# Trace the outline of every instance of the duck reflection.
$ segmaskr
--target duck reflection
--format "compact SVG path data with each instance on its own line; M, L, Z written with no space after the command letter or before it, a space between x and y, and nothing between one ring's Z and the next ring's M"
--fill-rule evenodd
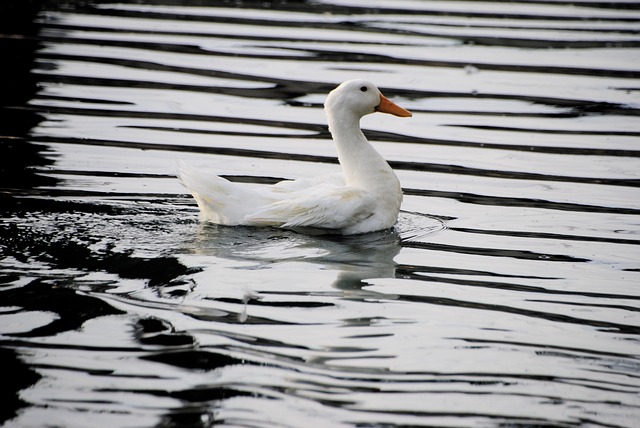
M400 251L400 234L394 229L374 233L347 236L337 235L308 235L285 230L242 227L228 227L201 222L194 245L194 252L203 255L207 254L222 258L254 263L255 268L266 267L277 263L292 262L301 262L319 265L324 269L338 270L338 275L332 286L345 291L361 290L367 279L395 277L396 264L394 259Z

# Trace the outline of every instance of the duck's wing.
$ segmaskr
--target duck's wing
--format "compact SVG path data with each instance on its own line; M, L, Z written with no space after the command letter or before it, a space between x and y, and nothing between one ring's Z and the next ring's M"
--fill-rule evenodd
M353 187L339 187L324 185L311 188L299 196L281 200L264 206L257 211L248 215L240 223L251 226L273 226L287 228L315 228L339 230L353 225L373 215L376 205L375 198L365 190Z

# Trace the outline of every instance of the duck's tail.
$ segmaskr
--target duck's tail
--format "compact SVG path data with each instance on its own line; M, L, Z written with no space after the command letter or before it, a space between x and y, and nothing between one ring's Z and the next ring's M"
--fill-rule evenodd
M241 183L235 183L218 176L192 167L180 160L177 175L180 181L191 193L199 206L202 219L219 224L232 225L239 225L243 218L258 207L269 202L258 192Z

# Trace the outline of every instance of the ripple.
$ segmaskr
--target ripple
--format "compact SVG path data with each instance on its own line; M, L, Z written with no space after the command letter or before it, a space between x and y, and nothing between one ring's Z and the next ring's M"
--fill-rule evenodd
M17 400L8 403L7 424L39 427L44 420L62 426L164 426L344 426L635 426L638 416L638 247L638 134L638 8L629 2L507 2L353 1L216 3L193 5L147 1L116 4L77 2L17 7L25 15L5 30L8 83L0 127L0 281L3 363L21 379L6 388ZM414 112L412 120L402 121L387 115L371 115L361 122L366 135L396 171L404 187L403 209L395 229L359 236L313 236L284 230L218 226L199 222L197 206L175 178L177 157L233 180L257 185L336 172L339 168L322 109L326 93L341 81L356 77L372 78L390 98Z

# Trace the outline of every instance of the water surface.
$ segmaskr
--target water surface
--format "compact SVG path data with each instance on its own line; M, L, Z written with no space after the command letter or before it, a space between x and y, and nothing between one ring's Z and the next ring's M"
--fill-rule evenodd
M4 102L2 132L0 279L0 350L6 369L20 375L2 388L11 399L2 414L3 426L130 427L244 426L249 427L553 426L634 427L640 419L640 119L640 9L635 2L368 1L260 2L189 2L148 0L48 5L20 16L35 25L8 27L3 36L12 59L9 70L17 76ZM351 77L372 79L390 99L415 113L411 120L378 114L363 118L365 133L396 170L406 195L395 230L354 237L308 236L283 230L222 227L199 222L196 204L175 177L178 159L237 181L260 184L337 172L339 168L321 107L327 92Z

